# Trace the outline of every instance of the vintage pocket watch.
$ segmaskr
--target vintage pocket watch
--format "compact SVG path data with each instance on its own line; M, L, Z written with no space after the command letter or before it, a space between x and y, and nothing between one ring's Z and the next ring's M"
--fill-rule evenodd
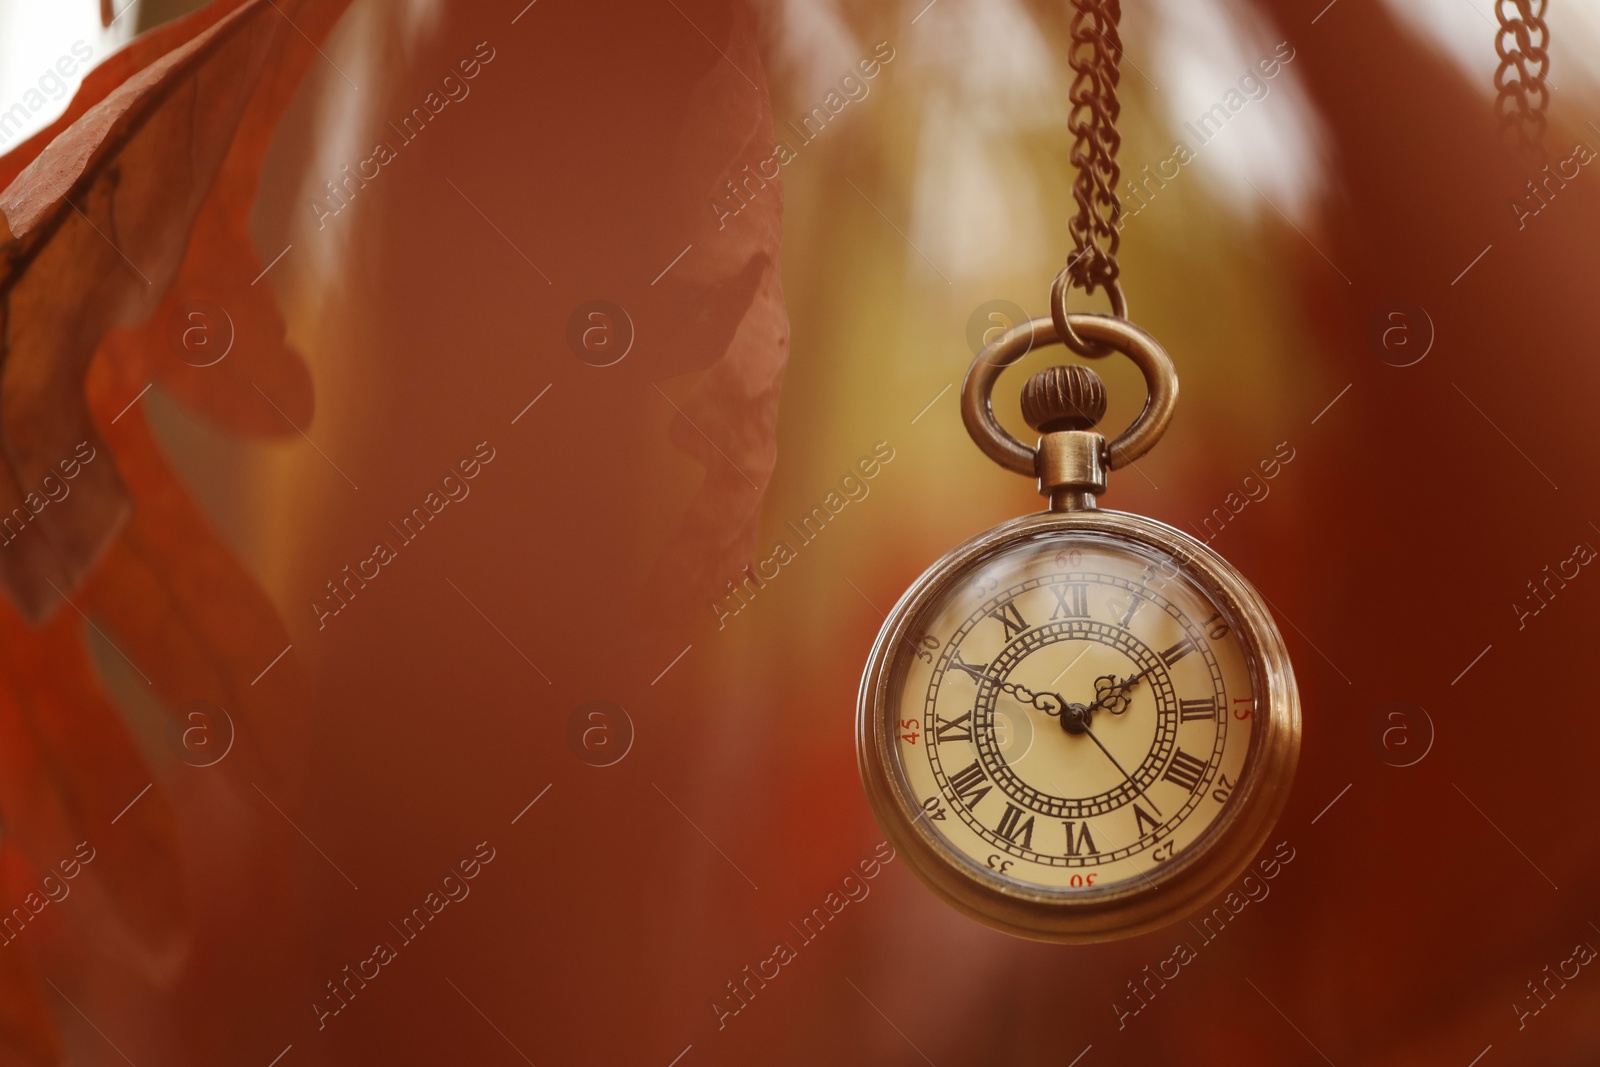
M1007 330L976 358L964 383L961 412L968 431L985 454L1007 469L1037 478L1050 510L1006 522L951 550L916 581L892 610L872 649L858 697L857 744L861 775L874 813L891 842L931 890L968 915L1011 934L1048 941L1085 942L1130 936L1177 920L1225 890L1263 846L1286 801L1300 746L1298 700L1289 657L1266 604L1243 577L1211 548L1162 522L1094 506L1107 474L1146 453L1166 429L1176 403L1177 381L1170 359L1150 336L1120 317L1062 314L1078 350L1093 355L1122 352L1143 372L1149 396L1135 423L1110 443L1092 428L1104 414L1105 390L1092 370L1082 365L1049 367L1030 378L1023 391L1023 415L1042 436L1031 449L999 426L990 395L1002 370L1028 352L1058 341L1055 317L1035 319Z

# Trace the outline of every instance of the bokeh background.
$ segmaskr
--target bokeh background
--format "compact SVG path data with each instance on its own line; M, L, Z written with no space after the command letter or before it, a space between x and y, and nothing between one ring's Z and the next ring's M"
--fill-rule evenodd
M1045 308L1049 281L1068 252L1067 4L987 0L871 5L798 0L586 4L355 0L316 49L272 139L247 232L314 389L314 417L208 418L163 383L138 400L160 453L287 631L249 655L296 680L238 717L237 750L203 768L183 744L184 686L141 682L139 645L73 616L146 770L128 773L170 804L178 849L123 877L172 885L183 927L152 962L79 923L70 897L4 951L27 954L72 1062L322 1064L840 1064L1593 1063L1600 982L1574 961L1600 939L1593 661L1600 579L1546 577L1599 544L1592 307L1600 178L1588 169L1530 199L1540 166L1506 148L1493 113L1494 15L1488 1L1141 0L1123 5L1123 173L1139 179L1184 140L1196 157L1130 208L1121 257L1133 318L1168 347L1183 385L1168 437L1101 500L1196 533L1219 507L1229 518L1212 542L1271 600L1294 657L1306 720L1300 774L1277 835L1295 858L1213 943L1183 925L1124 942L1071 949L1011 940L947 911L897 862L882 863L815 942L791 927L883 852L856 777L852 727L858 675L884 613L919 572L961 539L1040 504L1032 486L986 462L961 429L955 399L976 331ZM0 3L4 101L80 38L99 56L183 11L147 0L105 29L95 3ZM1593 10L1555 4L1548 159L1600 142ZM875 447L893 456L815 541L732 613L729 587ZM469 87L333 214L327 191L467 56L484 61ZM487 456L466 488L344 604L326 594L465 460ZM396 928L463 861L491 856L412 942ZM1199 955L1142 1004L1129 991L1183 942ZM1234 90L1246 101L1203 147L1186 127ZM1142 403L1136 372L1108 366L1114 424ZM12 857L4 892L17 899L54 859ZM143 384L102 365L97 382L114 414ZM397 950L374 978L332 990L383 941ZM848 101L810 141L795 130L833 91ZM247 378L265 340L242 329L228 356ZM782 941L797 952L765 985L746 977ZM777 181L748 181L779 139L792 148ZM1261 492L1258 462L1293 454ZM1241 81L1269 55L1282 63L1273 78ZM1002 420L1021 429L1013 393L998 398ZM1012 385L1060 351L1032 354Z

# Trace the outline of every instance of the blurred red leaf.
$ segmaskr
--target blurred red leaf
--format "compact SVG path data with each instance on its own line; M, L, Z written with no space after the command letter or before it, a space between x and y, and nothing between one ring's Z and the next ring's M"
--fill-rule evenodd
M63 613L40 631L31 631L14 615L0 615L0 787L0 809L7 813L7 832L40 871L49 872L86 842L95 854L71 885L73 906L64 912L87 926L99 948L160 974L177 959L186 923L173 811L143 762L116 709L98 687L82 639L82 622L75 613Z
M0 952L0 1061L19 1067L49 1067L62 1061L62 1049L51 1022L51 1014L43 1001L43 987L29 957L22 948L8 947ZM9 868L20 866L17 848L9 844L0 845L0 874L9 873ZM11 880L5 877L0 877L0 885Z
M274 120L300 70L274 74L257 109L248 106L267 61L299 35L287 24L295 3L281 11L263 0L216 7L162 35L175 46L152 60L144 48L115 65L126 77L112 89L104 76L86 82L87 98L99 97L44 147L36 137L18 149L27 162L0 194L0 311L5 327L0 397L0 510L21 531L0 550L0 583L26 617L38 621L59 608L61 596L79 584L126 515L131 501L113 462L84 464L69 495L50 501L45 479L58 480L58 466L84 441L97 449L102 443L89 418L81 384L90 359L110 329L148 319L184 263L191 230L220 173L226 177L192 270L228 277L248 267L220 268L217 260L248 246L242 238L253 179ZM309 382L279 367L277 377L300 409L309 408ZM246 115L252 120L231 167L223 167ZM144 357L150 360L158 324L144 330ZM339 3L319 7L316 21L330 25ZM256 320L264 293L241 304Z
M227 710L240 734L232 760L241 761L257 774L286 767L299 720L284 714L284 709L305 707L309 689L303 669L291 653L264 675L263 671L289 644L288 632L265 594L221 542L208 518L178 483L137 411L110 427L111 400L96 388L94 406L139 506L85 586L78 605L98 622L145 676L167 706L174 709L194 699L214 702Z
M707 475L657 566L665 595L673 605L706 603L724 594L724 583L752 556L765 488L776 463L778 402L788 353L789 327L779 271L783 200L781 179L772 179L773 190L743 209L729 224L703 208L724 195L724 187L748 163L772 156L775 140L771 108L753 15L736 5L727 39L719 47L728 61L713 68L695 92L674 173L683 176L683 201L695 208L694 255L679 268L681 282L710 308L731 312L726 347L682 401L671 432L674 445L703 463ZM761 82L758 92L749 93L744 70L754 71ZM723 161L721 170L708 173L702 161Z

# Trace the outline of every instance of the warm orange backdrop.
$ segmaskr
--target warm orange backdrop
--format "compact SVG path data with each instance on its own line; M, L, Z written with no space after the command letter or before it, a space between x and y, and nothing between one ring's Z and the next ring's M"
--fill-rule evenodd
M153 398L161 439L282 614L313 691L303 764L266 783L227 761L204 787L168 756L162 787L188 797L189 891L205 903L195 953L176 990L147 990L112 968L98 971L95 1018L137 1062L266 1062L292 1042L287 1064L662 1064L841 1063L1029 1064L1104 1063L1469 1063L1581 1062L1594 1048L1599 978L1578 977L1520 1031L1512 1007L1531 980L1597 934L1592 663L1600 580L1583 573L1520 631L1512 606L1542 569L1599 540L1589 318L1600 179L1586 170L1521 232L1508 205L1532 173L1500 148L1484 92L1397 27L1379 3L1344 0L1318 20L1304 2L1232 6L1267 42L1292 41L1297 77L1324 130L1321 206L1298 232L1272 209L1237 215L1191 173L1129 224L1122 258L1135 318L1172 351L1184 386L1167 440L1103 501L1191 529L1284 441L1296 458L1213 542L1277 605L1301 684L1306 748L1280 833L1295 861L1123 1031L1111 1005L1188 934L1181 928L1109 946L1059 948L1014 941L957 917L890 862L813 945L791 932L880 842L856 779L852 734L856 679L884 610L945 548L1038 502L969 444L955 411L969 315L986 300L1009 299L1037 312L1067 243L1066 133L1050 118L993 128L1015 167L1001 182L941 202L924 187L974 148L939 133L975 90L938 60L968 15L961 4L838 16L843 51L782 44L785 22L732 1L441 5L435 25L407 35L357 4L326 47L361 89L317 66L281 131L253 228L264 259L294 244L270 277L316 379L311 440L242 447ZM883 40L895 54L857 99L723 230L709 201L847 69L808 72L796 55L866 56ZM485 40L495 53L461 99L320 230L307 200ZM881 441L894 457L827 530L720 630L710 601ZM484 440L495 459L323 629L310 604ZM315 1003L483 840L495 851L470 888L319 1031ZM912 224L919 204L965 202L980 226L984 195L1039 211L994 216L1009 257L979 270L912 241L952 222ZM622 363L596 369L568 350L568 316L594 298L626 307L638 336ZM573 709L599 698L625 707L637 738L614 767L588 767L568 744ZM1374 713L1394 699L1425 706L1438 738L1417 767L1385 766L1368 733ZM1400 300L1425 307L1438 339L1420 365L1386 366L1368 336L1381 309ZM1158 91L1128 75L1124 157L1134 168L1171 150ZM722 1029L713 1002L783 939L799 954ZM1560 160L1597 108L1560 98L1547 142ZM1064 14L1042 3L1031 10L1064 90ZM1110 369L1114 419L1132 413L1137 376ZM270 842L293 866L266 868L222 843ZM1139 32L1128 54L1162 82ZM325 140L341 120L358 132L333 150Z

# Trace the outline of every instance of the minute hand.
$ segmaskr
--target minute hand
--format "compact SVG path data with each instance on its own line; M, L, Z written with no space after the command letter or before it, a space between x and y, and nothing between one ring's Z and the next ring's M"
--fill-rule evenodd
M999 687L1002 692L1010 693L1025 703L1050 715L1057 715L1066 703L1061 697L1052 693L1036 693L1022 685L1005 681L985 674L972 674L976 678L987 681ZM1054 706L1050 706L1050 701L1054 701Z

